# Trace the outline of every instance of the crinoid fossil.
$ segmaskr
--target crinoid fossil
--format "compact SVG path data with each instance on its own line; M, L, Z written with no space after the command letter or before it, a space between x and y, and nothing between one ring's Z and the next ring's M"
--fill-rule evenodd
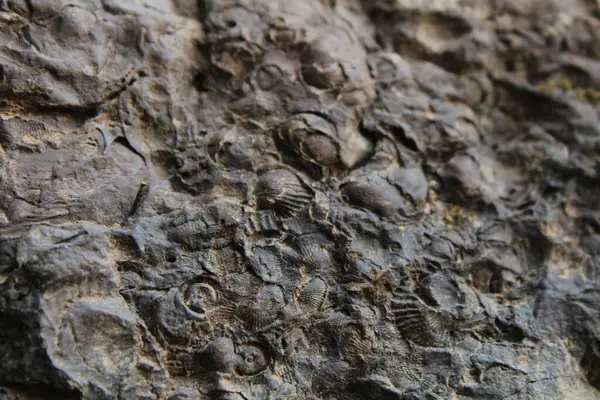
M449 343L456 328L456 322L452 314L447 311L434 309L423 302L415 295L409 292L402 291L396 294L391 303L391 310L397 327L405 339L415 344L426 347L443 347Z
M278 214L283 217L290 217L296 214L311 202L313 198L313 193L307 186L303 184L297 176L293 173L284 169L276 169L265 172L260 176L255 189L255 193L257 200L257 205L259 209L272 209Z

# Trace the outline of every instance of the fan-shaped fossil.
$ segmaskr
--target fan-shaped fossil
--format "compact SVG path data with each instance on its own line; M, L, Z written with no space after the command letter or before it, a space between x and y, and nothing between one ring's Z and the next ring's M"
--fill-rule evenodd
M269 246L267 247L257 247L253 250L255 257L250 260L250 267L255 274L262 280L265 282L274 283L282 283L282 279L285 280L286 276L285 277L283 266L284 262L280 251L274 246Z
M305 240L300 243L298 251L300 258L301 263L305 266L312 270L317 270L331 265L332 260L329 252L316 242L309 240Z
M246 305L239 308L237 314L239 318L244 320L246 328L251 332L257 332L269 327L278 319L280 310L284 307L285 303L283 292L279 286L269 284L260 288L253 301Z
M454 329L454 321L452 317L448 312L441 310L436 310L426 305L416 296L410 293L402 292L397 295L392 301L391 308L395 321L397 327L404 337L409 341L422 346L433 347L439 347L448 344Z
M345 278L351 281L375 281L379 275L389 269L389 262L384 251L373 249L361 249L350 247L347 252L346 257L347 262L345 263L344 274Z
M283 217L290 217L297 213L312 201L313 197L312 193L298 178L295 174L284 169L275 169L264 173L260 177L256 185L255 192L257 203L259 209L273 209Z
M327 294L328 286L324 280L320 278L315 278L310 281L304 287L299 290L297 298L298 305L305 313L309 314L317 312L322 306Z
M254 302L246 306L241 306L237 309L236 314L238 318L243 319L245 328L250 332L258 332L271 326L277 319L276 311L263 308L261 304Z

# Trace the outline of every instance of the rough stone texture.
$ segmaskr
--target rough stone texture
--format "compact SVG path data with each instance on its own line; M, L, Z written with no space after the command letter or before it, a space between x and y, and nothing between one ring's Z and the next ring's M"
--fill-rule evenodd
M0 0L0 399L166 399L345 399L600 399L600 3L592 0L205 0Z

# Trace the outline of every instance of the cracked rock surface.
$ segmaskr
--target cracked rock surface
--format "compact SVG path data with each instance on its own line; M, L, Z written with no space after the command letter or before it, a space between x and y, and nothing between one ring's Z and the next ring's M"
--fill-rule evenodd
M585 0L0 0L0 399L21 400L61 399L270 400L600 399L600 1Z

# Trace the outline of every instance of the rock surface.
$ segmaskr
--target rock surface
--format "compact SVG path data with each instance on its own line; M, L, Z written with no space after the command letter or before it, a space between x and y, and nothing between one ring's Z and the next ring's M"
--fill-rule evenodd
M344 399L600 399L600 2L581 0L130 0L0 0L0 399L228 399Z

